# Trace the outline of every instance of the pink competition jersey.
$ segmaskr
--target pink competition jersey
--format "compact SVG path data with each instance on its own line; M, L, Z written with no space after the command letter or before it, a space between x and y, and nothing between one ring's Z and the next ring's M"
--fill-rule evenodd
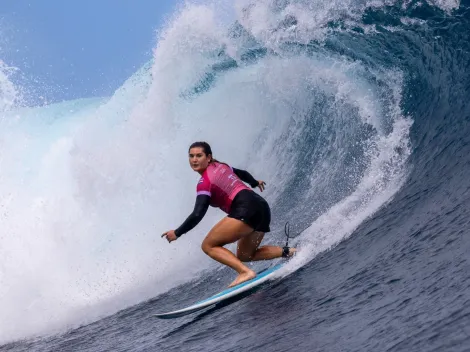
M200 179L197 186L197 195L207 195L211 197L210 205L214 207L218 207L225 212L229 213L232 202L236 195L242 190L249 189L234 173L231 167L220 163L210 163Z

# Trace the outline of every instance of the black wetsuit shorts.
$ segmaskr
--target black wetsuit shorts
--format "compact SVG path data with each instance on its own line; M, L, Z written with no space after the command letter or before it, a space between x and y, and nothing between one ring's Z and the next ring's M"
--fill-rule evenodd
M268 204L265 199L253 191L247 189L241 191L237 194L232 202L228 217L240 220L242 221L251 227L256 231L265 233L270 231L271 212Z

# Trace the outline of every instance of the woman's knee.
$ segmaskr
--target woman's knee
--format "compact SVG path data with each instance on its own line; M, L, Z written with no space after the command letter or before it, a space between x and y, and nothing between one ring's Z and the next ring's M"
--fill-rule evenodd
M237 257L240 261L245 262L250 262L252 260L254 253L249 253L242 251L238 248L237 251Z
M202 241L201 247L202 251L206 254L208 254L211 248L213 247L207 239L206 239Z
M237 257L240 261L244 262L248 262L252 261L252 256L242 255L237 255Z
M255 255L264 236L264 233L258 232L254 232L249 235L243 238L238 241L237 252L237 258L243 262L247 262L251 261Z

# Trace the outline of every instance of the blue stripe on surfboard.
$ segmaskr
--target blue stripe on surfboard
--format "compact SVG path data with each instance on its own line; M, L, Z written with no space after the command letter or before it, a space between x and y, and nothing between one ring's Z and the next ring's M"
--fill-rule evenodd
M219 297L229 294L229 293L239 289L255 281L257 281L266 276L277 270L283 266L283 264L277 264L277 265L260 273L254 278L238 285L231 288L225 290L219 293L204 300L198 302L193 305L195 305L200 304Z

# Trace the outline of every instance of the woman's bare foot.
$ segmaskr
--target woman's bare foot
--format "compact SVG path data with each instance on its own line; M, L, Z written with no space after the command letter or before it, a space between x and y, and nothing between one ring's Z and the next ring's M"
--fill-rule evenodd
M247 281L252 279L256 277L256 273L254 271L250 270L250 271L245 272L238 275L236 279L228 286L230 288Z

